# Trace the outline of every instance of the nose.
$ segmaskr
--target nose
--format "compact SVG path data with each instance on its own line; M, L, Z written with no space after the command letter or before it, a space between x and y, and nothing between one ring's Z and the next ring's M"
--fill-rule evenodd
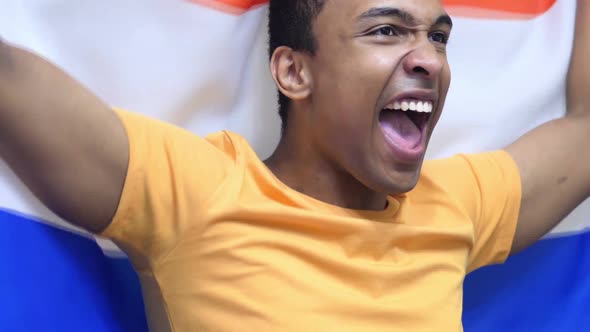
M404 63L404 68L407 73L412 76L417 76L423 79L434 80L438 78L443 68L445 60L443 55L437 51L435 46L429 41L419 44L418 46L405 56Z

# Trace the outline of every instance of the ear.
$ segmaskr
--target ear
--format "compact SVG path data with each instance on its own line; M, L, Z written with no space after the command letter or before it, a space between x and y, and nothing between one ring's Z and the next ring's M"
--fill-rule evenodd
M272 75L279 90L291 100L302 100L309 97L311 93L312 84L312 80L308 62L307 55L295 51L289 47L281 46L274 51L270 62L270 67Z

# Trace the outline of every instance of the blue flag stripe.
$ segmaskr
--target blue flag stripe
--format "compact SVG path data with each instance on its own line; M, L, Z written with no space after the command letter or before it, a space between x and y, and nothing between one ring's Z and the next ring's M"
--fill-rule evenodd
M105 257L95 241L84 236L53 227L21 215L0 210L0 257L8 268L0 276L0 290L1 330L14 332L37 331L77 331L100 332L127 331L148 332L138 278L127 259ZM590 316L587 311L590 303L590 231L543 240L522 253L510 258L506 264L483 268L469 275L465 280L464 323L466 332L527 331L590 331Z

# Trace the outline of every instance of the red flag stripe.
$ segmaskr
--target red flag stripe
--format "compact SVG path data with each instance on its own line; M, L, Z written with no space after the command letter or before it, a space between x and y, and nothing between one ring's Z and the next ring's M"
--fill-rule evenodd
M254 8L267 4L269 0L189 0L190 2L201 5L209 7L215 9L228 13L236 15L242 14L247 11Z
M513 19L529 19L544 14L555 4L557 0L453 0L442 0L445 6L451 14L458 16L482 18ZM266 4L269 0L187 0L193 3L199 4L225 12L238 15L256 7Z
M476 18L511 19L530 19L541 15L545 13L554 6L557 0L467 0L442 0L445 6L451 15L458 16Z

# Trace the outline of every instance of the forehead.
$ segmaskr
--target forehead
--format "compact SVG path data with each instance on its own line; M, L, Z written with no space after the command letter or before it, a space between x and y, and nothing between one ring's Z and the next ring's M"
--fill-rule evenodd
M381 8L394 8L410 14L413 17L420 23L427 24L431 24L442 15L447 15L440 0L328 0L318 18L318 21L329 21L332 25L336 22L343 24L348 24L355 23L363 14L368 12L372 9Z

